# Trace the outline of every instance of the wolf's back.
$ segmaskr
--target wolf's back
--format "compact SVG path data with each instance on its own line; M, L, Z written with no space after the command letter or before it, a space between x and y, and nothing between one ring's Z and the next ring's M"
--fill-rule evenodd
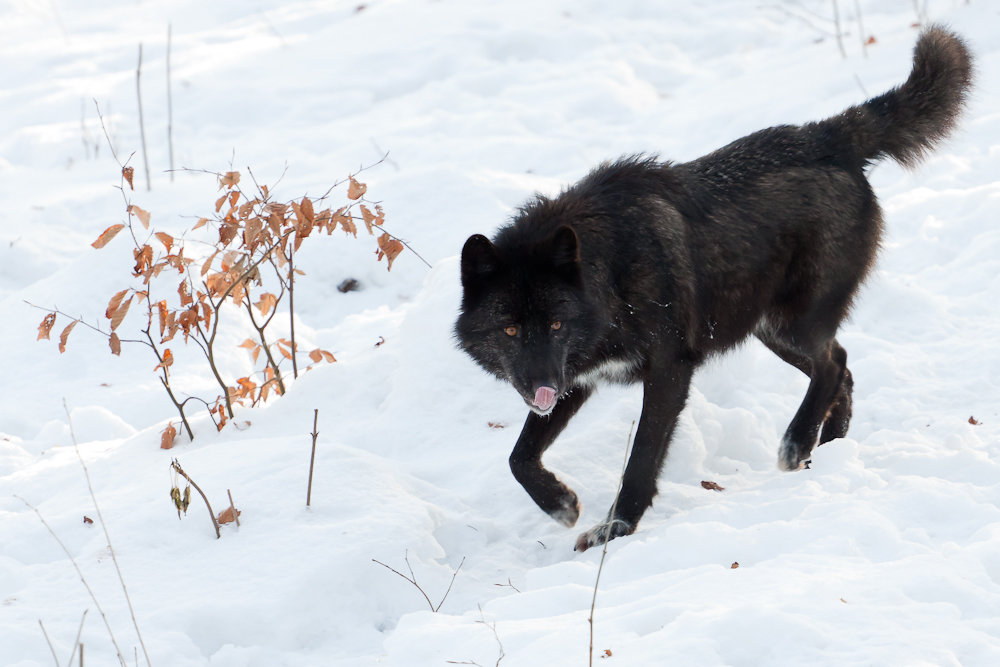
M914 49L913 70L905 83L891 90L822 123L832 130L845 132L858 157L870 162L889 156L907 168L913 166L953 129L962 110L972 83L972 57L961 38L940 26L932 26L922 33Z

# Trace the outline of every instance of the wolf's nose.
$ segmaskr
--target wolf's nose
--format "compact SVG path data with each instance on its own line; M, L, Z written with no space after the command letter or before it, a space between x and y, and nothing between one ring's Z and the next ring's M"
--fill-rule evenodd
M533 404L541 410L544 411L550 410L556 404L556 391L554 388L546 386L541 386L537 388L533 402Z

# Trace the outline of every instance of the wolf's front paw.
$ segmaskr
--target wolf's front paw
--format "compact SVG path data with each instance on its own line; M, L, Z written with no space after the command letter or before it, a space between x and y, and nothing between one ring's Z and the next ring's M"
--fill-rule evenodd
M586 551L588 548L602 544L617 537L631 535L635 530L635 525L620 519L616 519L609 522L604 522L595 526L590 530L580 535L573 550L581 552Z
M582 506L576 494L571 490L566 487L566 495L562 498L560 508L550 514L553 518L567 529L573 527L577 522L582 511Z

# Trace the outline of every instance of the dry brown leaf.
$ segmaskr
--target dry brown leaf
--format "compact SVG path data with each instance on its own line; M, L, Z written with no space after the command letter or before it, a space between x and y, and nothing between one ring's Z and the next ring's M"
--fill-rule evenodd
M220 212L223 205L228 198L228 194L221 196L216 202L215 204L215 208L216 214Z
M362 215L363 220L366 226L367 230L370 235L374 235L373 228L373 224L377 218L365 205L361 204L360 208Z
M126 289L115 294L110 300L105 314L106 318L111 319L121 303L125 295L130 290Z
M181 306L187 306L193 304L193 298L189 292L188 284L185 280L179 284L178 290Z
M367 189L366 185L355 180L353 177L349 177L350 182L348 190L348 198L352 200L356 200L363 196Z
M177 432L171 421L161 435L161 440L160 449L170 449L174 446L174 442Z
M111 330L115 331L125 317L128 311L133 298L131 295L113 314L111 321Z
M60 336L59 349L60 353L65 353L66 343L69 335L72 330L79 321L80 320L74 320L64 329Z
M125 224L116 224L109 227L100 235L96 241L91 244L96 250L102 248L116 236L121 230L125 228Z
M122 174L124 178L128 183L130 187L130 189L134 191L133 179L134 173L134 168L126 166L122 170Z
M232 188L240 182L240 176L239 172L231 171L220 177L220 190L224 187Z
M612 651L609 649L605 649L601 655L601 658L607 658L612 657Z
M261 350L261 346L255 346L252 351L252 355L254 363L256 363L258 359Z
M167 253L169 253L174 242L174 238L170 235L164 232L157 232L153 235L165 246Z
M312 201L306 197L304 197L299 205L303 218L307 221L311 223L315 221L314 208Z
M143 225L145 229L149 229L151 214L148 212L135 205L131 205L127 208L129 213L136 216Z
M840 598L840 601L846 604L848 603L844 598Z
M83 519L84 523L87 524L92 524L94 523L93 520L86 516L84 516Z
M214 259L221 251L218 250L210 256L203 264L201 270L201 276L204 277L208 272L211 268L211 265Z
M111 350L114 355L120 356L121 350L121 344L119 339L116 333L112 332L110 336L109 344Z
M225 406L220 402L217 408L217 413L219 417L219 422L216 429L220 432L227 422L227 416L225 410Z
M277 301L277 297L270 293L262 293L260 299L255 305L261 313L262 316L266 316L271 309L276 307Z
M324 350L319 350L325 360L329 363L333 363L337 361L336 360L333 354Z
M166 349L163 354L161 363L156 366L153 370L155 371L161 368L167 369L173 364L174 358L170 349Z
M323 358L321 351L317 349L310 352L309 355L310 359L317 363L319 363Z
M702 481L701 485L704 489L708 490L723 491L725 487L722 487L713 481Z
M257 346L257 343L253 340L248 337L245 341L238 346L239 348L252 349Z
M970 416L968 420L968 423L972 425L979 425L981 422L975 419L974 416Z
M134 257L136 260L136 264L134 268L134 275L137 276L143 273L153 262L153 249L148 245L144 245L140 248L132 250Z
M866 45L868 45L875 44L877 40L874 36L869 36L868 40L866 41Z
M231 507L221 511L217 518L217 521L220 525L234 522L235 518L233 514L232 508ZM237 510L236 515L241 516L242 512Z
M378 238L378 244L380 249L379 262L383 254L388 260L388 265L387 270L391 271L391 267L394 260L404 249L403 243L391 237L387 232Z
M501 429L505 428L505 425L501 423L488 422L488 426L491 428L497 429Z
M732 566L731 564L731 569L735 569L739 568L739 563L737 562L733 562Z
M203 218L200 218L192 229L192 231L199 229L201 227L206 225L209 221L209 219L207 218L201 217Z

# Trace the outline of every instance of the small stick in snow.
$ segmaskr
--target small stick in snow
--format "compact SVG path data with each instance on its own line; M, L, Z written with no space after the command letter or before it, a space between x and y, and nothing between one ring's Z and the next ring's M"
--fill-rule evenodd
M138 625L124 579L105 523L97 502L96 496L93 490L88 470L80 452L73 428L70 414L65 399L63 399L64 409L66 413L71 435L77 455L83 468L88 485L88 489L108 544L120 583L129 608L134 627L140 642L143 648L148 667L152 666ZM122 657L119 650L119 657Z
M59 662L54 648L48 636L41 619L39 619L39 624L42 630L43 634L50 649L57 667L59 667Z
M74 642L73 651L67 663L67 667L72 667L72 661L75 656L78 645L82 651L82 646L79 642L83 627L86 616L89 610L85 610L82 616L77 635ZM82 658L81 663L82 665Z
M489 624L485 622L485 619L480 605L477 605L480 612L481 620L475 623L484 625L492 631L499 647L499 656L494 667L498 667L500 663L505 656L505 652L496 630L496 623ZM483 667L474 661L463 661L459 662L448 660L447 664L455 664L474 665L477 667Z
M206 496L200 488L188 475L181 467L178 461L175 458L171 463L171 468L186 479L198 492L204 500L217 535L217 539L221 537L220 529L216 517Z
M868 57L867 52L867 40L864 29L863 24L862 12L859 0L854 0L855 8L860 36L860 39L864 56L866 58ZM856 73L854 78L857 78Z
M80 577L82 582L90 595L103 619L112 642L117 652L120 662L124 665L125 661L118 646L105 614L101 608L97 599L72 555L58 536L45 520L39 511L22 497L15 494L14 496L24 502L30 509L34 511L46 528L62 548L71 562ZM82 645L81 643L81 666L82 664Z
M236 522L238 528L240 527L240 523L238 518L239 514L236 509L232 498L231 491L227 488L227 492L230 502L230 508L233 516Z
M843 58L846 60L847 56L843 46L839 12L837 0L832 0L833 7L834 19L838 46Z
M426 593L423 589L417 582L413 570L408 561L408 549L405 553L404 559L412 576L410 578L391 567L375 559L371 559L378 564L390 570L411 583L419 590L429 604L431 611L436 613L441 607L449 594L456 577L464 564L465 556L453 575L451 582L440 603L435 607Z
M170 61L172 37L172 24L168 23L166 59L167 89L168 123L168 137L170 168L170 178L173 183L174 178L174 150L172 136L172 97L171 74Z
M594 624L593 620L599 581L607 551L607 545L609 540L606 536L594 588L590 616L588 620L590 628L589 665L592 667L593 662L593 632ZM632 436L635 425L635 421L633 421L627 441L624 461L614 502L613 503L609 517L609 532L613 523L619 495L621 490L631 444Z
M311 489L313 477L314 463L318 433L317 429L318 415L318 409L314 409L314 426L312 434L312 449L309 472L307 495L307 507L311 507Z
M141 98L141 89L140 85L142 57L142 45L140 42L139 47L139 54L136 78L137 94L139 114L141 142L142 146L147 186L147 191L151 190L147 153L144 129L144 123Z

